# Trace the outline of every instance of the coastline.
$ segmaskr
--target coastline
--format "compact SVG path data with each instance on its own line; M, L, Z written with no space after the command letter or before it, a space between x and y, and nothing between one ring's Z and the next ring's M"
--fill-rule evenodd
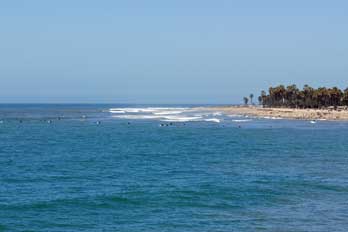
M221 111L227 114L232 114L253 116L257 117L272 118L297 119L298 120L318 120L341 121L348 121L348 110L341 110L319 109L304 109L282 108L264 108L257 106L219 106L215 107L201 107L208 110Z

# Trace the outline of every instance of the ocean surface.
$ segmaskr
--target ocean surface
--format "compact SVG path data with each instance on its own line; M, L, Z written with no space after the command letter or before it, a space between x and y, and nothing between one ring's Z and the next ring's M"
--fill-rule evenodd
M100 105L18 105L0 105L0 231L54 232L69 231L122 231L126 232L183 231L187 232L224 231L269 231L273 232L318 231L348 231L348 122L300 121L272 118L256 118L194 109L190 106Z

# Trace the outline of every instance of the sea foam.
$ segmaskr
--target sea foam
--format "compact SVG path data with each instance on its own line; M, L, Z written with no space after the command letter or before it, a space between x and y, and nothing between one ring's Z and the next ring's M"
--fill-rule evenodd
M147 107L143 108L112 108L108 111L113 115L110 117L122 119L137 120L158 120L168 122L182 122L197 121L214 122L218 123L222 120L218 117L223 115L221 112L197 111L192 108L182 107ZM215 115L217 117L211 117Z

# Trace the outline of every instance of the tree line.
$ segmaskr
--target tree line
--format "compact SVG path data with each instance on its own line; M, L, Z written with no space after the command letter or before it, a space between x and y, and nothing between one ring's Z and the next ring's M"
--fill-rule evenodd
M323 108L333 107L336 109L340 106L348 106L348 88L342 90L336 87L330 88L323 87L317 88L313 88L308 85L305 85L302 90L298 89L296 85L290 85L286 87L283 84L278 86L269 88L268 93L266 91L262 91L260 96L258 98L260 104L264 107L276 107L299 108L316 108L314 109Z

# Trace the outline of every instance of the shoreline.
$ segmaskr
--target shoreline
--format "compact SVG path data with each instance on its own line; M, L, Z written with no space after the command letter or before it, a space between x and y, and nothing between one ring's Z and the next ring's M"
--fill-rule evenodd
M341 110L319 109L304 109L282 108L264 108L257 106L218 106L214 107L201 107L208 110L220 111L229 114L245 115L250 116L283 119L308 120L317 120L340 121L348 121L348 110Z

